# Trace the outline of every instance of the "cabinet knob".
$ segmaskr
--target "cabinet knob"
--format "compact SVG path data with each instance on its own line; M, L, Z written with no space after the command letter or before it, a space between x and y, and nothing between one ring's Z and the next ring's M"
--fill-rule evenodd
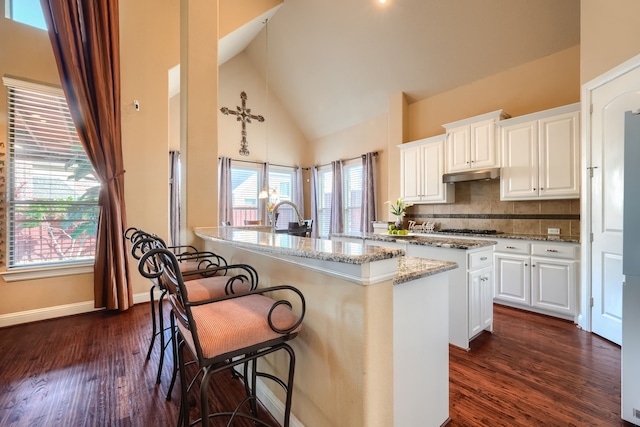
M525 267L529 265L527 264L526 262L524 265Z
M559 250L553 249L546 249L546 252L557 253L558 251Z
M533 188L532 191L536 191L536 188Z
M536 265L534 264L532 264L532 267L536 267Z
M543 186L542 188L541 186L540 190L544 190Z

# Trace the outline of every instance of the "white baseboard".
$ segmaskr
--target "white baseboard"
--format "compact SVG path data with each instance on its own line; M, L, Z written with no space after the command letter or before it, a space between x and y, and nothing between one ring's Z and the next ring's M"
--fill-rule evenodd
M103 310L103 308L95 309L93 301L86 301L75 303L30 310L0 315L0 327L4 327L44 320L73 315ZM149 301L149 292L134 294L133 299L135 304L141 303Z

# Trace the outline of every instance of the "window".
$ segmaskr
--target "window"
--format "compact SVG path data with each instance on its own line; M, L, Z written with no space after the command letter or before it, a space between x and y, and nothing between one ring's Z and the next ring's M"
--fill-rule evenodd
M362 204L362 165L358 162L357 164L347 165L343 166L343 223L345 232L359 232L360 228ZM328 237L330 228L331 214L331 205L333 182L333 176L331 167L327 167L322 169L318 170L318 232L320 237Z
M260 168L256 167L243 167L231 166L232 192L232 202L233 216L231 221L232 225L244 225L247 220L255 221L261 218L260 205L258 197L261 186L260 172Z
M6 17L17 22L23 23L40 29L47 30L46 24L40 2L40 0L6 0Z
M270 190L275 190L276 194L274 201L277 203L283 201L293 202L294 198L294 182L295 182L293 170L288 170L277 168L270 168L269 173L269 186ZM288 222L298 222L298 217L293 208L289 205L283 205L278 208L278 216L276 224L277 229L288 228Z
M259 199L259 194L264 185L260 166L231 166L232 186L232 204L233 214L232 225L244 225L246 220L258 220L262 218L262 204ZM294 197L294 172L286 169L270 167L269 172L269 189L276 192L277 196L271 200L276 202L284 200L293 201ZM284 205L278 209L279 216L278 221L278 228L287 228L289 222L298 220L292 207Z
M343 191L344 203L344 232L359 232L360 230L362 203L362 163L356 164L345 166L343 170L343 183L344 187Z
M318 207L317 205L318 213L317 221L318 219L318 232L320 237L328 237L330 228L331 203L332 193L333 177L331 168L329 168L318 170Z
M8 268L86 263L93 260L95 251L97 223L99 208L97 203L100 184L80 142L61 89L5 78L4 82L7 87L8 111L8 188L7 197L8 219Z

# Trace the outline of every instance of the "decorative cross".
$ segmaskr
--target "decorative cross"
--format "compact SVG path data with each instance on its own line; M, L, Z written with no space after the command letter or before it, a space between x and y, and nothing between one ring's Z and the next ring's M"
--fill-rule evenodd
M237 116L237 121L242 122L242 128L241 133L242 137L241 142L241 147L239 151L240 155L248 156L250 153L248 149L248 143L246 139L247 132L246 129L246 123L251 123L251 119L257 120L259 122L264 122L265 118L261 115L251 115L251 109L246 108L247 93L242 91L240 95L242 103L242 106L236 106L237 111L230 110L226 107L221 107L221 112L226 115L232 114Z

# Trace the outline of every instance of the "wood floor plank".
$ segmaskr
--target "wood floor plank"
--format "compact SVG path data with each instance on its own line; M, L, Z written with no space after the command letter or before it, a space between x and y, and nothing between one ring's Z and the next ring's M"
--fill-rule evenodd
M469 352L450 346L450 426L632 426L620 419L620 348L602 338L579 329L573 323L523 311L495 305L494 334L485 333L473 341Z
M173 426L177 419L179 388L174 389L172 402L165 399L172 363L170 354L163 370L163 380L159 386L155 382L159 353L157 344L148 362L144 359L151 329L149 304L140 304L123 313L98 312L0 329L0 426L22 427L43 426ZM565 321L495 305L495 333L483 335L472 341L469 353L450 346L450 427L587 426L632 426L620 419L620 348ZM233 407L245 395L241 383L226 371L214 376L213 387L221 398L212 401L212 409ZM190 398L192 416L199 416L195 397ZM233 426L254 426L243 420ZM215 420L214 425L226 425L226 420Z

